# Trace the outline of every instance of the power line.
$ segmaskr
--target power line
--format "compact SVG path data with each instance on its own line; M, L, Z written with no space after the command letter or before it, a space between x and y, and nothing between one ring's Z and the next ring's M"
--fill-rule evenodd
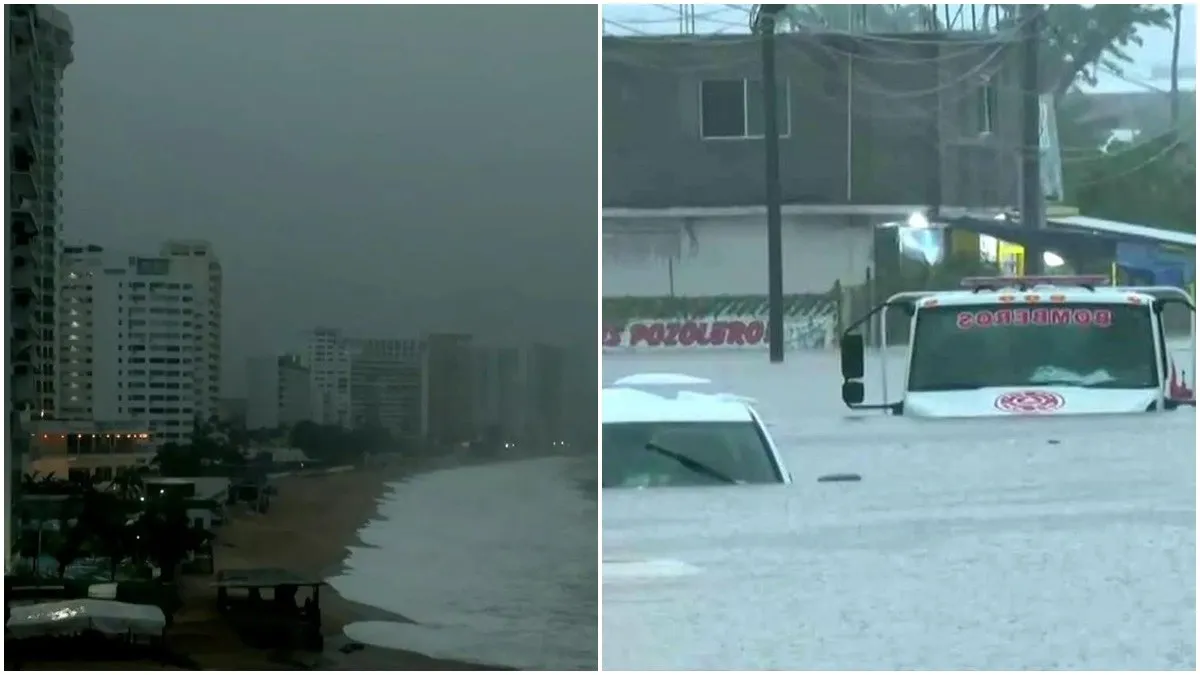
M1186 144L1194 139L1194 134L1189 137L1176 139L1151 157L1129 169L1112 174L1106 174L1092 180L1074 183L1070 185L1076 189L1110 183L1137 173L1166 158L1180 148L1184 148ZM1188 169L1194 170L1195 166L1189 166Z

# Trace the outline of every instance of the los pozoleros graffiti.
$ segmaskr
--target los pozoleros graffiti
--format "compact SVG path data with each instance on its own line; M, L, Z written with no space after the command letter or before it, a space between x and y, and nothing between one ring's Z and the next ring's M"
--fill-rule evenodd
M680 320L635 320L624 326L605 326L601 342L606 351L663 348L753 349L766 347L768 322L755 317L715 318ZM833 338L834 317L815 317L784 322L785 347L791 349L819 349L827 347Z

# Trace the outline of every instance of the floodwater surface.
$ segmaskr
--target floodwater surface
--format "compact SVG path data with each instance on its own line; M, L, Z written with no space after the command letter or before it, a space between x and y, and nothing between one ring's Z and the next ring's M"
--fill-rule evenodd
M1196 669L1195 410L1121 416L934 420L851 413L840 402L837 352L794 352L783 365L769 364L765 353L604 357L604 381L639 372L678 372L711 378L718 390L754 397L796 482L788 486L726 486L603 491L604 667L613 670L1070 669ZM858 473L861 483L817 483L817 477L832 473ZM868 397L882 397L878 367L869 368ZM894 358L887 371L895 388L904 365Z

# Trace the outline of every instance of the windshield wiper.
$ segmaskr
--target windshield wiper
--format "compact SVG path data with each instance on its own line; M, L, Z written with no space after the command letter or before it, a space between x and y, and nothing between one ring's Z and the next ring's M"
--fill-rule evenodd
M687 456L665 448L655 443L651 442L643 446L648 450L671 459L688 469L694 472L727 484L741 484L741 482L714 468Z

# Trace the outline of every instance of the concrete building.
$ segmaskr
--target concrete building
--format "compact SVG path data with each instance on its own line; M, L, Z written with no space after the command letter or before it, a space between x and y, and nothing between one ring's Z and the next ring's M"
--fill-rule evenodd
M247 365L247 392L246 427L251 430L289 427L299 422L312 419L312 396L310 372L298 355L260 357L250 359Z
M423 346L419 339L349 339L347 343L350 361L351 416L355 428L374 427L385 428L394 438L417 438L421 430L422 381L421 372Z
M7 78L8 126L8 187L9 223L6 270L12 291L9 300L13 360L20 374L10 384L9 397L20 408L30 411L34 418L55 416L58 398L54 383L57 338L54 311L57 295L57 265L62 224L62 80L65 69L73 60L72 25L64 13L48 5L6 5L5 10L8 26Z
M476 429L488 439L538 443L565 439L567 420L565 414L566 385L565 376L565 353L562 348L545 344L527 344L518 346L478 346L473 349L473 407Z
M353 428L349 349L343 336L338 329L318 327L309 334L305 362L309 369L311 381L310 389L312 397L312 420L320 424L337 425L347 428Z
M474 398L472 390L475 380L471 370L474 361L471 348L472 336L462 334L429 334L425 339L421 371L422 412L421 435L429 443L438 446L470 440L478 434L474 426L475 416L472 409Z
M160 256L148 257L106 250L98 245L64 247L59 313L62 348L58 374L62 418L102 423L137 420L147 423L153 443L182 442L191 436L196 418L207 419L217 414L220 389L220 272L210 246L201 242L166 242Z
M1020 146L1019 47L1001 37L948 33L881 38L805 32L778 35L780 159L783 211L784 291L789 294L820 294L834 286L861 284L874 264L875 225L907 217L915 209L929 206L952 209L1009 207L1018 203L1017 157ZM694 36L687 39L608 37L603 38L603 254L604 297L697 297L764 294L767 286L760 44L741 36Z
M6 201L8 208L5 249L7 370L6 410L8 435L5 439L5 561L11 548L12 507L20 481L13 482L14 469L21 466L29 437L21 425L24 420L50 417L57 413L57 393L55 389L57 269L62 209L62 81L64 69L72 62L73 30L67 15L50 5L5 5L7 30L6 71L7 134L6 143Z
M24 470L44 476L55 476L62 479L89 477L99 481L111 481L120 470L147 466L153 458L155 449L149 428L144 422L134 421L99 423L88 421L41 420L30 423L30 450Z
M170 259L172 267L189 276L206 279L206 284L195 287L193 315L197 321L204 324L196 337L196 352L195 371L198 412L203 419L207 420L219 415L221 395L221 372L223 349L223 270L209 242L201 240L172 240L164 243L160 252L161 257Z

